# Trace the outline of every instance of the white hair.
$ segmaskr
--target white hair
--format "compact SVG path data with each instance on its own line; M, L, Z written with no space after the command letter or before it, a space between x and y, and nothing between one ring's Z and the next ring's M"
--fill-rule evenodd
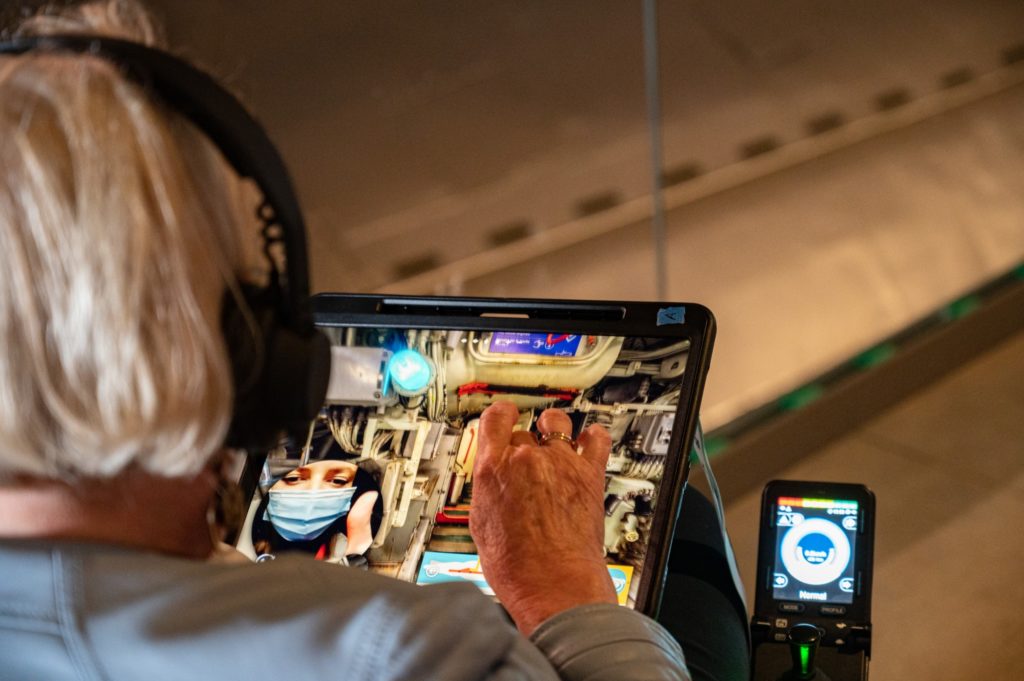
M167 111L111 64L95 57L39 51L20 56L0 56L0 478L77 476L110 477L130 466L173 477L197 472L222 443L231 417L232 381L220 323L222 298L254 260L256 232L244 209L244 188L211 143L182 118ZM19 34L82 33L117 36L151 44L156 33L146 14L130 1L112 0L27 20Z

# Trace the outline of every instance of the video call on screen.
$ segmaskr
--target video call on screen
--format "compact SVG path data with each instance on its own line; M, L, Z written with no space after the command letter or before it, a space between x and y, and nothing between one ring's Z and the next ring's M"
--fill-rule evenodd
M772 577L773 599L778 600L847 604L852 603L855 586L855 551L860 514L857 501L844 500L780 497L775 504L776 544L774 566Z
M332 368L326 403L302 441L289 441L269 456L237 548L260 562L287 552L300 552L320 560L355 566L420 584L466 581L491 594L468 528L481 412L497 400L513 402L519 409L518 430L534 431L537 418L546 407L564 410L573 422L573 436L593 423L607 427L613 442L605 480L604 549L610 575L622 605L633 605L651 538L651 528L668 457L680 455L669 448L689 348L688 341L675 338L616 337L552 332L475 331L380 328L325 328L332 343ZM550 537L554 549L560 538Z

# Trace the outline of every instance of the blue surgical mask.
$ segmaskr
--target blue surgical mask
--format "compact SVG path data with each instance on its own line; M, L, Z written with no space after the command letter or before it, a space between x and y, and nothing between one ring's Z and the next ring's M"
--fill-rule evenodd
M349 511L356 487L337 489L309 490L270 490L267 511L268 518L278 533L288 541L303 541L316 538L332 523L341 516Z

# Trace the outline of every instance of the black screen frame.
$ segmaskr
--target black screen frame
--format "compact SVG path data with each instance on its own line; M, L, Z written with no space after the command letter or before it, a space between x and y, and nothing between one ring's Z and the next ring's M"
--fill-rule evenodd
M655 507L647 556L640 577L634 609L655 618L660 608L676 521L689 471L690 445L695 435L701 400L710 364L716 329L714 315L703 305L685 302L598 301L377 295L370 294L321 293L312 297L314 323L320 327L343 327L445 329L474 331L569 332L598 335L685 339L690 343L669 450L675 454L666 464L661 500ZM249 463L245 493L250 499L265 457L254 457Z

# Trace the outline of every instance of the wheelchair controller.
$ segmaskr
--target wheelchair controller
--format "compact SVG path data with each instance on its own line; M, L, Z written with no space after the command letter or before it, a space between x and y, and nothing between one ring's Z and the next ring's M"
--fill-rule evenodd
M753 680L758 681L863 681L867 679L871 644L870 606L875 510L874 494L864 485L794 481L774 481L765 486L762 502L755 605L751 626L753 645Z

